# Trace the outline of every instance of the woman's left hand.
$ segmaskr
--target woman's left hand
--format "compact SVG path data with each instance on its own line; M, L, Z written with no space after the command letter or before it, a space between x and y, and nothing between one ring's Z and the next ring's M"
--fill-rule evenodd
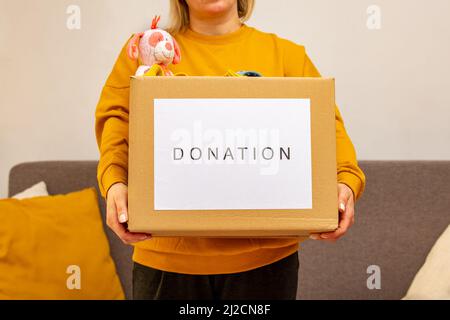
M316 240L322 240L326 241L333 242L343 236L354 223L354 204L355 204L353 192L347 185L340 183L338 185L338 200L339 220L339 224L338 228L334 232L330 232L318 234L312 234L309 238Z

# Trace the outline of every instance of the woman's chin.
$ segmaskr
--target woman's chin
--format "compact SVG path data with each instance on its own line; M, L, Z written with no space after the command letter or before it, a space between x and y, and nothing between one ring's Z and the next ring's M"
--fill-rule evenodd
M233 7L234 1L230 0L204 0L206 1L202 1L202 6L201 10L203 15L208 16L220 15L227 12Z

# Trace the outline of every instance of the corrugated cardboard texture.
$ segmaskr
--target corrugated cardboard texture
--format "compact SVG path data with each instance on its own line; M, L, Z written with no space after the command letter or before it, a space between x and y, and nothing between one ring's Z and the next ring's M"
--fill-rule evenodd
M334 79L317 78L272 78L198 77L137 77L131 79L129 138L129 230L135 232L146 232L158 236L247 237L269 237L300 236L315 232L336 230L338 221L337 192ZM223 210L201 211L154 211L153 138L153 100L156 98L311 98L311 138L313 209L307 210Z

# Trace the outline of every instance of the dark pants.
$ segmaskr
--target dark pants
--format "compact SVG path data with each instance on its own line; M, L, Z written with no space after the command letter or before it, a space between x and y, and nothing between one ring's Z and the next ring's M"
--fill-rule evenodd
M135 263L133 267L133 299L140 300L223 300L245 300L260 299L296 300L299 262L297 252L272 264L248 271L231 274L207 275L196 275L182 274L158 270Z

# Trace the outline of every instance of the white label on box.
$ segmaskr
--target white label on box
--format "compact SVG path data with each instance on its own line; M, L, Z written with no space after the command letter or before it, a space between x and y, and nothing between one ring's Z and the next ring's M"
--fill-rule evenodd
M154 99L154 210L210 210L279 209L312 209L312 201L310 103L310 99Z

